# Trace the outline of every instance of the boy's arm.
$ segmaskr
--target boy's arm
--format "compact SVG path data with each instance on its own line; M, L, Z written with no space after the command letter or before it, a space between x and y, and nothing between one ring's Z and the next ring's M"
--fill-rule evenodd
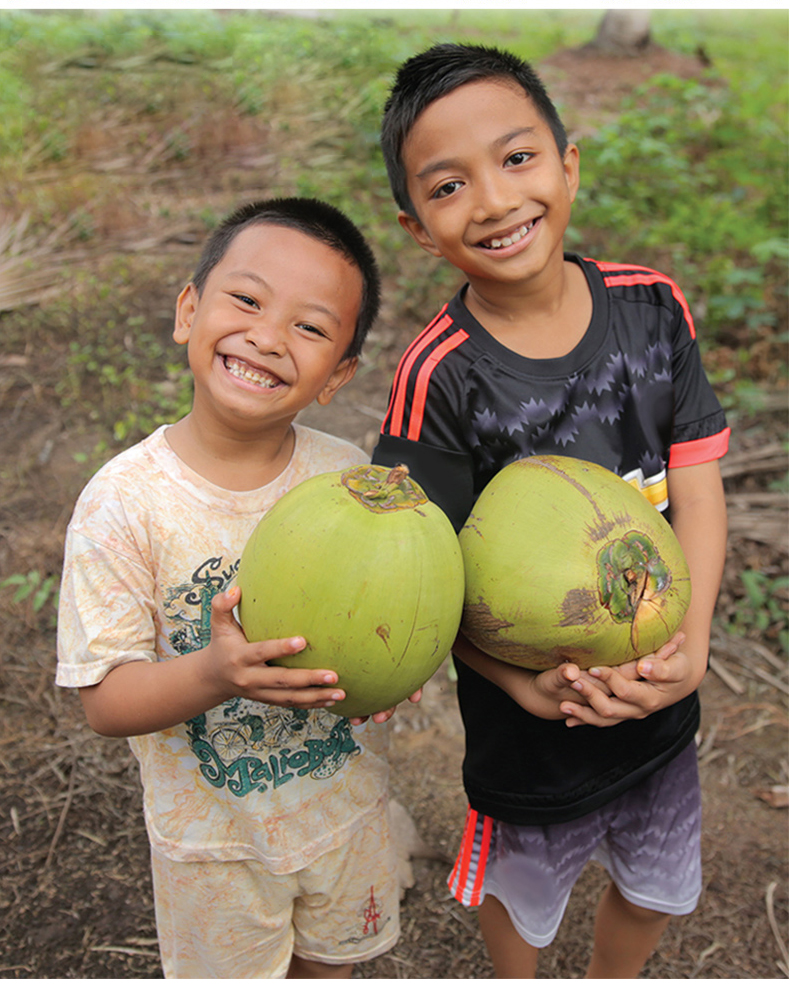
M668 486L673 528L681 544L689 566L692 586L691 604L680 628L684 638L682 646L665 656L660 651L641 660L617 667L593 669L572 686L587 700L587 706L570 701L563 703L562 712L568 717L568 724L612 725L625 719L642 718L683 699L700 685L707 668L711 622L722 577L726 550L727 528L726 502L718 461L668 470ZM605 697L589 678L596 678L608 687L610 694Z
M134 660L118 665L97 684L80 688L81 698L89 723L96 733L112 737L135 736L162 730L186 721L236 695L275 705L309 708L330 706L344 697L343 691L330 687L337 682L337 674L327 669L294 669L267 666L267 660L297 653L306 645L302 637L248 643L231 613L241 594L237 587L213 597L211 613L211 641L200 650L164 661Z

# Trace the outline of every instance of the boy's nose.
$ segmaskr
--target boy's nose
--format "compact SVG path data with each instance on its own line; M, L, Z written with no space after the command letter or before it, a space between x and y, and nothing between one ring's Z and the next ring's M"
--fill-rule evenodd
M286 348L286 337L285 332L280 323L269 319L262 319L251 326L246 333L246 340L262 354L284 355Z
M474 221L480 223L490 220L502 218L521 204L522 198L516 186L500 173L491 173L481 178L478 187L478 195Z

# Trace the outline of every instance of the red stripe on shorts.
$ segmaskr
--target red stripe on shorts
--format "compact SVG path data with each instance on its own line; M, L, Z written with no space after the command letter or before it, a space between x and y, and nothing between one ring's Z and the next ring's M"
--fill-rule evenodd
M453 896L465 906L479 906L494 822L493 818L480 814L469 806L465 827L458 854L453 870L448 880L448 886Z

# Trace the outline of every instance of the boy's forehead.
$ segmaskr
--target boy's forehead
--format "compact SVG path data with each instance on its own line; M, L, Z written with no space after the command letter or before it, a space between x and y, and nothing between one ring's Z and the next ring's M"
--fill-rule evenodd
M408 153L412 151L417 141L422 141L432 136L425 133L445 130L439 127L450 118L461 119L473 133L477 124L482 129L491 123L491 110L506 106L512 117L514 131L520 130L526 125L533 128L545 128L550 131L532 98L518 83L507 78L493 77L480 80L469 81L438 97L424 108L416 118L404 139L401 153L408 172L412 172L407 161Z
M264 249L276 245L303 243L305 251L315 246L317 253L322 254L330 248L313 236L307 234L294 227L267 219L262 219L251 222L238 230L228 244L225 256L236 254L258 248Z
M287 224L266 220L253 222L238 231L229 242L223 258L217 266L224 269L235 268L243 259L252 267L257 263L276 263L303 270L319 269L348 270L359 273L358 267L341 252L317 237Z

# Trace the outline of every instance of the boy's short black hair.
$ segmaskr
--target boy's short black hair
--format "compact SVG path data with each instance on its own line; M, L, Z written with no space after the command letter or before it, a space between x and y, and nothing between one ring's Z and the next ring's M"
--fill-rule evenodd
M402 156L403 145L418 117L430 104L465 84L483 80L511 81L522 88L552 131L561 157L565 155L568 143L565 128L541 81L529 64L513 54L493 47L448 43L443 42L405 61L399 69L384 110L381 135L381 145L393 195L399 208L416 218L416 214L407 189L407 179Z
M200 296L212 271L223 259L230 245L240 232L255 224L276 225L293 229L315 239L333 249L358 268L362 278L363 290L354 336L344 358L359 356L364 341L378 314L381 294L379 270L373 253L361 232L342 211L320 200L308 198L293 197L272 199L250 203L241 207L224 219L208 238L192 278L192 282Z

